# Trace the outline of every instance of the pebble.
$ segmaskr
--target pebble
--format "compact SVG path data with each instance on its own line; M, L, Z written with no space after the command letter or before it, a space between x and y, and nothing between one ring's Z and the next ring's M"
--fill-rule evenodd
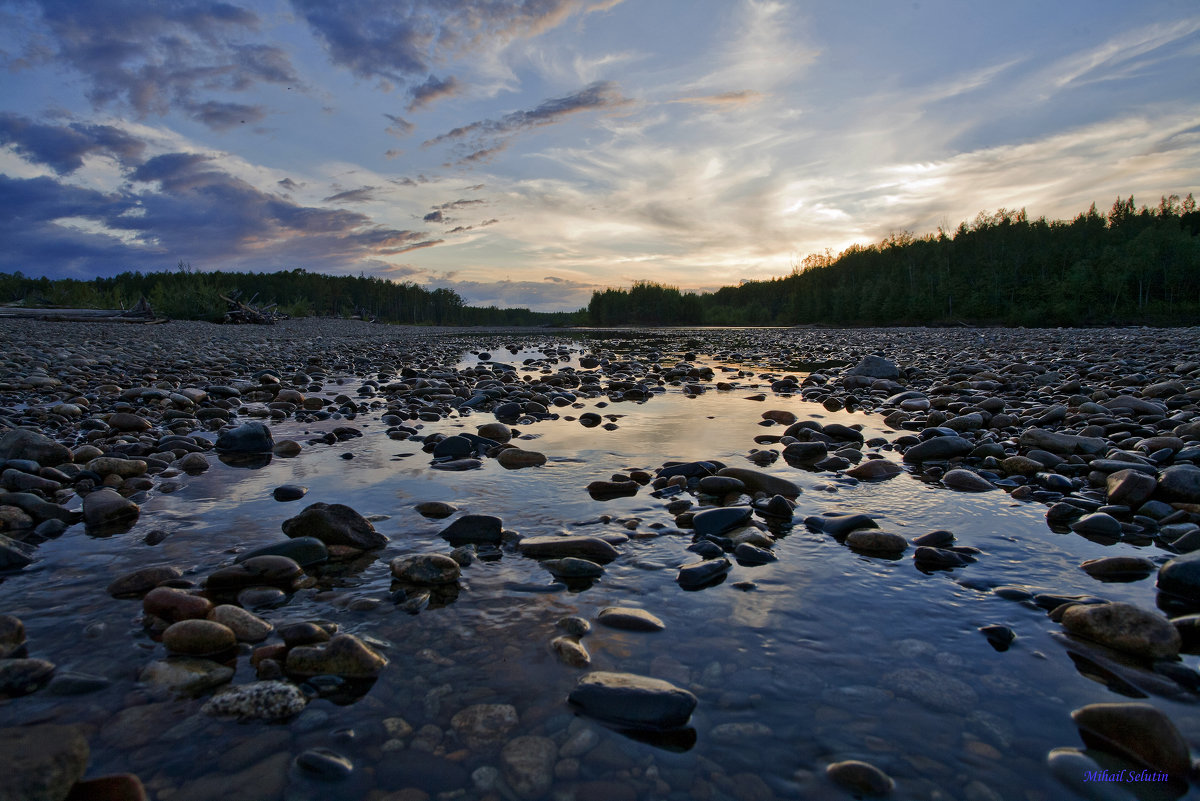
M143 683L183 695L197 695L233 680L234 669L208 659L180 657L152 662L139 673L138 680Z
M448 541L451 546L456 547L472 544L499 544L502 539L502 522L500 518L491 515L473 514L467 514L457 519L440 532L439 536Z
M684 589L700 589L723 580L732 565L727 558L717 558L684 565L679 568L676 579L677 583Z
M554 741L548 738L534 735L524 735L514 738L505 744L501 753L501 769L509 788L520 798L529 801L543 797L549 790L554 780L554 766L558 749Z

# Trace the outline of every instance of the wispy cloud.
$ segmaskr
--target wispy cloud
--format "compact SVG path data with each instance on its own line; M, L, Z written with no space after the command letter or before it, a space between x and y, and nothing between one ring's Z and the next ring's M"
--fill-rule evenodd
M1171 23L1149 25L1123 33L1092 49L1075 54L1059 61L1048 68L1047 72L1052 86L1059 90L1072 86L1126 77L1132 65L1144 67L1151 63L1174 56L1169 47L1186 39L1200 30L1200 18L1190 18Z
M323 198L322 202L331 203L362 202L367 202L376 200L376 192L379 187L371 186L367 186L356 189L341 191L327 197Z
M738 90L700 96L693 96L674 99L667 102L690 104L715 107L724 110L735 110L753 104L761 102L764 97L763 93L753 90Z
M410 112L425 108L440 99L454 96L461 93L465 88L453 75L441 80L431 74L426 81L412 88L410 93L411 101L407 107Z

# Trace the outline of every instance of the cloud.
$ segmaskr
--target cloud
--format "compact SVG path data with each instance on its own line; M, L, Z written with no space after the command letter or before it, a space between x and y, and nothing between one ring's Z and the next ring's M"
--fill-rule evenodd
M277 183L279 186L288 191L294 191L300 188L302 186L289 177L279 180Z
M686 97L675 99L668 102L702 105L709 106L724 110L732 110L760 102L764 99L763 93L755 90L740 90L707 95Z
M407 120L395 115L385 113L384 116L392 123L384 130L389 134L397 138L402 138L414 131L415 125Z
M40 13L39 29L26 34L30 43L49 41L48 45L33 44L20 63L25 66L50 60L70 66L84 78L87 97L96 108L115 103L125 103L141 116L166 113L176 107L203 123L218 129L232 125L233 104L201 98L215 92L242 92L262 83L299 85L299 80L286 53L278 47L242 39L258 34L260 19L252 11L218 0L200 0L188 3L146 3L135 0L95 0L83 4L72 0L33 0ZM237 121L261 118L262 110L244 105Z
M1049 68L1050 82L1055 89L1124 77L1132 70L1145 68L1149 64L1170 58L1176 54L1168 50L1169 46L1187 38L1200 31L1200 18L1192 18L1171 23L1155 24L1124 32L1095 48L1066 57Z
M357 189L342 191L327 197L323 198L322 202L328 203L332 202L336 203L349 202L368 202L376 200L375 193L378 187L372 186L368 186Z
M114 126L78 123L62 126L37 123L26 117L8 112L0 112L0 145L10 145L17 154L29 161L46 165L61 175L69 174L83 166L85 157L94 154L111 157L126 167L139 162L146 147L143 141Z
M211 128L215 130L225 130L231 127L249 122L256 122L264 118L266 114L264 107L259 105L250 105L228 102L207 101L200 103L186 103L185 107L193 118Z
M485 204L487 201L480 199L459 199L459 200L443 203L432 208L445 211L448 210L455 210L464 208L475 205Z
M407 108L410 112L421 109L440 99L454 96L462 92L464 88L460 82L453 76L440 80L431 74L425 82L415 87L410 91L411 101Z
M604 288L600 284L564 279L553 281L521 280L484 281L476 280L452 280L452 274L433 275L427 282L431 285L451 289L458 293L468 305L485 307L492 306L503 308L521 307L539 311L575 310L586 307L593 291Z
M608 109L624 106L632 102L623 96L615 83L604 81L594 83L572 94L544 101L533 109L515 111L497 119L481 120L458 127L424 142L423 146L451 143L459 145L461 163L486 161L508 147L510 138L523 131L557 123L569 116L581 112Z
M442 223L447 221L441 210L435 210L425 215L422 221L429 223L433 222Z

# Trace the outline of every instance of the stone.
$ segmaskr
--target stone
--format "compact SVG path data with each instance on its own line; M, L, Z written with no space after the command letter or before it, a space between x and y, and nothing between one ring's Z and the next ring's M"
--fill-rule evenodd
M778 557L768 548L742 541L738 543L732 553L738 563L744 566L758 566L778 561Z
M797 442L787 445L782 452L783 457L790 463L801 466L812 466L824 459L829 454L825 442L815 441L817 442Z
M204 704L201 711L212 716L272 721L288 719L304 710L308 699L299 688L286 682L268 680L239 685L215 695Z
M1159 709L1144 703L1127 702L1090 704L1072 712L1071 716L1086 742L1090 739L1102 749L1123 756L1152 769L1164 772L1173 777L1186 780L1191 768L1191 760L1187 742L1172 722Z
M499 453L497 460L502 467L513 469L544 465L548 458L540 452L525 450L517 448L507 448Z
M846 375L859 376L881 379L894 379L899 378L899 368L894 362L878 355L866 355L861 360L859 364L847 371Z
M288 502L298 500L304 497L308 491L306 487L296 485L286 484L278 486L274 489L272 495L275 500L281 502Z
M1200 467L1188 464L1178 464L1167 467L1158 476L1158 484L1155 496L1165 501L1176 501L1195 504L1200 502Z
M588 484L587 490L594 500L609 500L620 497L627 497L637 494L640 485L633 481L613 481L597 480Z
M148 801L149 797L143 784L135 774L126 773L97 777L77 782L72 788L64 801Z
M558 559L543 560L542 565L556 577L564 579L585 579L598 578L604 574L604 567L592 561L575 557L565 557Z
M125 412L116 412L109 416L107 421L109 426L117 431L126 432L138 433L149 430L153 426L150 422L139 415Z
M645 610L629 607L607 607L598 613L597 622L611 628L634 631L656 632L666 629L665 625L661 619Z
M204 619L213 607L213 603L208 599L179 588L169 587L157 587L143 596L143 609L145 613L169 622L175 622L188 619Z
M1060 455L1083 454L1101 454L1107 449L1108 443L1101 437L1088 437L1050 431L1038 428L1029 428L1022 432L1018 440L1019 446L1024 449L1039 449Z
M314 537L297 537L258 547L242 553L235 558L235 562L240 563L263 556L279 556L287 558L302 568L323 563L329 560L329 550L322 541ZM299 578L299 574L295 574L294 578Z
M698 703L695 695L664 680L627 673L607 672L591 672L581 677L567 699L584 714L616 725L638 729L671 729L685 726Z
M285 664L285 670L289 676L308 678L316 675L329 674L351 679L375 679L389 661L353 635L344 633L335 635L324 646L302 646L289 650Z
M290 537L314 537L328 545L346 545L363 550L370 550L383 547L389 542L388 538L376 531L370 522L355 510L342 504L314 503L302 510L300 514L283 522L282 527L284 533Z
M56 666L52 663L43 659L27 658L12 658L0 660L0 699L18 697L34 693L46 685L52 679Z
M0 461L27 459L35 462L44 467L53 467L74 461L72 451L65 445L61 444L39 432L19 428L6 432L0 439Z
M1067 609L1062 616L1062 626L1068 632L1120 651L1147 658L1175 658L1179 653L1181 642L1179 634L1167 619L1161 615L1127 603L1113 602L1097 604L1078 604Z
M393 558L390 564L391 573L397 580L420 585L432 585L451 584L457 582L461 575L461 567L452 557L441 554L421 554Z
M733 493L740 493L746 489L744 483L737 479L727 476L719 476L713 475L700 478L698 484L699 490L703 493L714 496L721 497Z
M1171 559L1160 567L1157 580L1157 585L1159 589L1171 594L1196 602L1200 602L1200 549Z
M577 557L604 565L616 559L619 553L610 543L598 537L583 535L568 535L560 536L549 535L524 538L518 544L518 548L522 555L536 559L550 559L568 557Z
M885 676L882 687L897 693L907 696L936 711L964 714L974 709L978 701L978 696L975 690L964 682L950 675L922 667L899 669Z
M220 433L214 447L217 452L231 454L256 454L271 453L276 446L270 429L266 424L255 421L250 421Z
M1158 485L1155 477L1140 471L1129 469L1125 469L1109 474L1106 480L1106 485L1109 503L1136 508L1149 499L1154 492Z
M881 770L870 763L857 760L847 760L829 764L826 768L826 774L829 779L854 793L870 796L881 796L889 794L895 787L895 781Z
M207 619L224 625L232 631L239 642L254 643L263 642L274 630L274 626L269 622L238 606L225 604L214 607L208 614Z
M147 472L148 467L145 461L138 459L129 459L114 457L99 457L87 462L86 469L103 476L114 475L124 478L131 478L143 475Z
M429 501L416 504L414 508L420 514L425 517L435 519L442 519L450 516L459 510L456 507L450 504L438 501Z
M508 704L475 704L462 709L451 718L451 727L466 743L469 747L476 750L483 749L498 743L520 722L516 708Z
M472 514L467 514L455 520L447 527L440 532L439 536L446 540L454 547L472 544L499 544L502 539L502 522L500 518L492 515Z
M703 537L711 535L719 536L745 525L752 518L753 508L748 506L731 506L706 509L695 513L692 519L692 527L697 537Z
M858 529L849 533L844 541L847 546L856 550L871 553L889 554L898 555L908 549L908 543L904 536L893 532L889 532L877 529Z
M221 653L236 648L237 639L233 631L226 626L210 620L190 619L171 624L162 634L163 645L172 653L194 656L203 656Z
M1122 533L1121 523L1110 515L1102 512L1095 512L1083 516L1069 525L1070 529L1078 533L1104 537L1119 538Z
M108 594L115 598L130 597L139 597L165 582L180 578L183 572L174 566L164 565L143 568L121 576L110 583L107 588Z
M510 441L512 437L512 431L506 424L496 422L480 425L477 429L478 436L495 441L502 444Z
M551 642L551 648L562 663L572 667L586 667L590 665L591 661L590 655L585 646L572 636L561 636L554 638Z
M984 492L996 489L995 485L975 472L959 468L948 471L942 478L943 484L950 489L969 492Z
M290 589L304 574L299 564L288 557L274 554L254 556L215 571L205 579L205 589L212 591L223 591L236 590L252 586L274 586Z
M32 546L18 540L12 539L4 535L0 535L0 571L19 570L33 563L32 554L34 550Z
M1090 575L1101 580L1116 581L1124 581L1137 580L1146 577L1155 570L1156 564L1149 559L1143 557L1121 556L1105 557L1085 561L1081 564L1081 568Z
M919 443L909 448L903 455L903 461L910 463L918 463L926 461L939 461L968 455L975 446L970 441L958 436L937 436Z
M352 775L354 769L353 762L347 757L328 748L320 747L305 750L296 756L293 764L299 770L315 779L328 782L344 780Z
M748 490L755 492L762 492L768 495L780 495L786 498L796 498L801 492L800 487L788 480L760 471L748 468L726 467L718 470L717 475L731 477L742 481Z
M0 801L61 801L67 797L73 785L83 777L89 760L90 751L83 727L76 725L38 724L23 726L0 728L0 771L5 778L0 784Z
M678 571L676 581L683 589L698 589L717 582L722 579L732 566L727 558L719 558L706 560L681 566Z
M84 522L89 529L101 530L131 526L139 518L140 510L138 504L122 496L111 488L101 488L93 491L84 496L82 509Z
M150 663L139 673L138 680L143 683L185 696L194 696L231 681L234 675L234 669L208 659L185 657L177 657Z
M554 769L558 748L554 741L548 738L534 735L524 735L515 738L506 743L501 752L501 768L505 779L510 789L520 798L530 801L541 798L548 792L554 780Z
M0 659L7 659L20 650L25 643L26 639L24 626L21 620L14 616L8 615L0 615Z
M867 459L859 464L845 471L845 474L861 481L880 481L892 478L903 472L903 467L887 459Z

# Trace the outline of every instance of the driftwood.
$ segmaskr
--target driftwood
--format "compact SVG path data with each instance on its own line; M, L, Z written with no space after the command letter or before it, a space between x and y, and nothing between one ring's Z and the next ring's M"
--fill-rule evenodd
M273 303L263 307L257 307L252 304L257 297L257 292L248 302L244 303L239 300L240 292L236 290L228 296L221 294L220 298L227 303L228 308L223 321L229 324L250 324L273 325L277 320L288 319L287 315L275 311L277 304Z
M136 305L127 310L48 308L0 307L0 318L12 318L59 322L113 322L147 324L158 324L167 322L167 318L157 317L146 298L142 297Z

